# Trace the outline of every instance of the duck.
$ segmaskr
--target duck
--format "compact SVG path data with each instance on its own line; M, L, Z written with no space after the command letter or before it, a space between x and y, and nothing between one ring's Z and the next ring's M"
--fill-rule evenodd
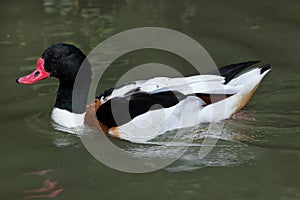
M183 128L203 123L218 122L230 118L246 106L257 89L264 76L272 69L270 64L253 67L245 72L242 72L247 68L255 65L261 61L250 61L227 65L218 69L218 73L214 71L199 75L195 75L187 77L172 78L166 77L156 77L146 80L139 80L119 86L115 86L108 89L95 98L93 102L88 102L87 96L90 85L90 80L92 75L92 71L90 67L86 68L86 80L79 89L81 93L80 98L76 104L76 107L72 106L72 98L76 77L83 62L87 60L88 66L91 66L85 54L78 48L72 44L58 43L48 47L36 61L36 67L34 71L28 75L16 79L16 82L22 84L32 84L50 77L56 77L59 81L59 85L56 96L56 100L51 115L51 117L54 123L66 128L73 128L85 126L96 128L98 130L109 136L131 141L148 141L169 131Z

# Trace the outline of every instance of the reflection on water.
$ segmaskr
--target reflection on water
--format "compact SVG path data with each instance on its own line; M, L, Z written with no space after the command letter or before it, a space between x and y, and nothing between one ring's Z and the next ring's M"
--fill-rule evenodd
M236 166L255 159L260 153L252 150L251 143L256 140L256 136L248 133L249 130L253 129L254 124L246 124L250 121L244 120L227 120L224 125L222 132L215 131L214 132L208 129L208 125L203 125L195 127L187 128L183 130L183 135L178 134L176 131L170 131L150 141L136 144L125 141L121 141L117 139L111 138L112 142L132 157L141 158L154 158L156 157L170 159L176 159L183 149L187 148L184 154L176 161L173 164L166 168L166 170L171 172L190 171L209 166ZM79 137L80 134L99 134L88 128L72 130L66 130L50 122L49 116L41 113L34 113L26 119L28 125L34 130L52 139L53 144L57 147L78 147L82 146ZM216 145L211 146L212 151L208 153L208 155L203 158L199 158L199 152L205 138L213 138L219 140ZM219 126L223 126L221 122ZM95 139L99 139L96 135ZM98 145L102 145L100 141ZM188 141L194 141L191 143Z
M63 15L72 14L77 14L79 7L79 0L74 0L76 1L70 0L44 0L43 2L44 9L47 14L59 14L65 16Z
M32 114L26 118L26 124L32 129L40 134L42 134L46 137L52 138L50 139L53 140L53 144L57 147L64 147L71 146L76 147L76 146L81 144L79 139L77 135L72 134L68 134L68 131L64 130L65 132L61 132L57 131L54 129L56 125L51 122L51 119L48 113L47 114L43 113L36 113Z
M80 33L86 40L85 44L88 44L89 50L97 45L104 39L110 36L115 32L115 28L113 26L113 16L115 12L116 6L114 3L109 4L109 6L104 6L103 2L95 1L66 0L65 0L44 0L43 4L45 12L50 16L47 21L44 22L44 24L52 24L44 29L45 33L44 37L46 41L43 41L47 44L51 44L53 40L57 40L58 37L63 41L67 41L82 47L76 40L74 36ZM57 21L57 17L52 17L56 15L62 16L61 20ZM55 33L53 36L53 31Z
M137 144L112 138L112 142L129 154L133 157L140 158L153 158L157 157L164 158L177 158L182 149L188 147L182 156L172 164L164 169L171 172L193 171L204 167L215 166L224 167L235 166L254 161L261 157L265 154L266 149L283 149L300 150L299 146L290 142L292 135L285 135L285 140L278 143L278 138L271 139L267 136L270 134L274 137L278 131L278 126L273 128L266 125L257 127L257 125L264 122L258 120L254 120L255 114L242 112L242 114L248 116L248 118L226 120L222 132L214 132L208 131L208 125L203 125L185 129L184 134L176 138L176 131L170 131L150 141ZM56 131L52 128L59 130L64 127L57 128L57 125L49 122L50 120L49 116L41 113L34 113L26 119L28 125L37 132L42 133L46 136L51 138L53 143L57 147L81 147L82 145L78 136L73 133L79 133L78 129L71 132L67 130ZM208 155L203 158L199 158L199 152L205 138L214 138L219 140L216 145L211 146L211 150ZM87 132L94 131L87 128L80 131ZM273 115L270 115L268 121L272 121ZM260 147L259 151L253 147ZM194 142L189 143L190 139ZM299 130L295 127L295 131ZM285 145L285 141L289 143ZM65 133L70 132L70 134Z
M42 187L38 189L25 190L24 193L25 199L48 198L53 198L60 194L63 190L63 188L57 188L57 181L52 181L47 177L45 177L45 179L43 182L43 187ZM45 170L31 172L23 175L31 175L44 176L48 173L52 171L52 170L47 169Z

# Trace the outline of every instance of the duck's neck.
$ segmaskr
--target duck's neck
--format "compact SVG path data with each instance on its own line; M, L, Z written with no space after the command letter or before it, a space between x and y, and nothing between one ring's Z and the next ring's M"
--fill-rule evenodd
M86 108L87 101L87 97L89 86L88 84L84 85L80 88L76 88L76 94L73 93L74 89L74 81L67 80L69 81L60 80L59 88L57 94L56 102L54 107L69 111L69 112L79 114L84 113Z

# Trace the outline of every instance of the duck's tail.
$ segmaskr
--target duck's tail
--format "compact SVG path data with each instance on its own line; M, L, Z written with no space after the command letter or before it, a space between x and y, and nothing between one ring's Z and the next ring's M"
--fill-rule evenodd
M235 95L233 95L237 97L232 101L234 110L232 114L233 114L239 111L244 107L246 106L257 89L261 81L264 77L271 69L270 63L259 67L251 70L229 81L227 85L242 85L242 87L240 91Z
M234 114L241 110L242 108L246 106L257 89L261 81L265 75L269 72L271 68L270 64L266 64L266 65L259 67L253 69L230 80L227 84L229 86L237 86L237 85L241 86L237 93L221 101L208 105L204 107L200 117L203 121L208 122L218 121L229 118Z
M260 82L266 74L270 71L271 67L271 65L269 64L267 64L260 67L255 68L236 77L227 82L227 85L243 85L244 87L247 85L253 85L249 83L257 84L261 83Z

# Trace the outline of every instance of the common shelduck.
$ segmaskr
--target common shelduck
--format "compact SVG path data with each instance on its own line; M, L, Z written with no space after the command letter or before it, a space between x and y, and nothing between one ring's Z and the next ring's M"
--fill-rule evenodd
M105 91L96 98L91 104L87 105L87 94L90 84L90 76L81 88L82 92L80 102L76 108L72 108L72 100L73 88L77 73L82 63L86 58L85 54L78 48L73 45L61 43L49 46L37 60L36 68L31 74L17 79L16 82L24 84L32 84L49 77L54 77L58 78L60 82L55 103L51 117L55 123L67 128L72 128L85 125L98 127L106 134L115 137L132 141L146 141L151 139L170 130L191 126L206 122L217 122L229 118L234 114L241 110L249 101L263 78L271 69L269 64L254 68L240 75L241 71L250 66L258 63L260 61L251 61L229 65L219 68L219 75L213 71L206 74L187 77L176 78L158 77L147 80L143 80L135 81L126 85L113 87ZM86 73L89 77L92 73L89 68Z

